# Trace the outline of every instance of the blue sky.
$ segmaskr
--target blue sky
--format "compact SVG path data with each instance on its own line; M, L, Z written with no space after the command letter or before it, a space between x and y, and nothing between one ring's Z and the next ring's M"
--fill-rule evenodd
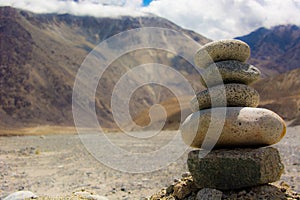
M148 6L152 1L153 0L143 0L143 6Z
M70 0L49 0L45 1L39 0L0 0L0 6L11 6L28 10L39 13L68 13L76 15L89 15L97 17L116 17L128 15L133 16L143 16L149 13L166 18L185 28L193 30L209 38L214 39L231 38L244 35L260 27L270 27L281 24L293 24L300 25L300 0L211 0L141 0L77 0L77 2Z

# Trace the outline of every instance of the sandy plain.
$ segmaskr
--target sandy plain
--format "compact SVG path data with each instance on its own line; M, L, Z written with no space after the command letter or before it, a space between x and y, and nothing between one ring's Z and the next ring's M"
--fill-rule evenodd
M170 150L161 148L169 144L176 134L176 131L165 131L151 138L151 140L146 139L151 133L144 134L144 138L133 139L132 136L122 136L123 133L110 133L106 134L112 144L126 151L143 154L144 153L156 151L165 151L167 155L176 158L166 162L168 165L163 164L161 169L152 172L138 173L130 173L113 169L109 166L105 165L91 154L82 143L81 136L77 134L61 134L17 136L4 136L0 137L0 199L18 190L29 190L40 196L48 196L53 197L69 195L77 191L84 189L106 197L113 200L138 199L144 199L172 183L174 179L180 178L183 173L188 171L186 163L188 149L179 156L172 154L177 153L171 149L176 149L176 143L170 145L174 145ZM288 127L286 136L277 144L273 146L279 149L285 168L281 180L273 184L279 184L283 181L287 183L294 191L300 193L300 126ZM144 164L154 163L158 163L167 157L158 157L154 160L149 160ZM128 169L137 164L130 161ZM113 152L104 152L110 154L114 157ZM126 163L126 157L121 161Z

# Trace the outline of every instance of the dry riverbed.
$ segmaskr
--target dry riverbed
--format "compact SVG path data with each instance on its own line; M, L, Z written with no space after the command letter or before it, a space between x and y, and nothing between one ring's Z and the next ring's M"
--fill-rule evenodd
M40 196L48 196L55 197L69 195L77 191L84 189L106 197L113 200L122 199L143 199L155 193L162 188L168 186L176 178L180 178L182 173L187 171L186 161L187 157L187 151L181 157L168 166L153 172L135 174L118 171L104 165L92 156L83 145L78 135L66 134L55 134L57 135L35 136L22 136L0 137L0 199L18 190L29 190ZM283 181L287 183L296 192L300 193L300 126L288 128L287 136L279 143L275 145L279 150L282 156L282 160L285 165L285 171L281 179L277 184ZM150 143L146 140L142 139L138 142L132 142L129 136L125 139L119 136L122 133L111 133L109 135L111 142L128 151L150 151L157 150L168 143L175 133L171 131L166 131ZM136 163L128 163L129 166ZM157 160L165 158L157 158Z

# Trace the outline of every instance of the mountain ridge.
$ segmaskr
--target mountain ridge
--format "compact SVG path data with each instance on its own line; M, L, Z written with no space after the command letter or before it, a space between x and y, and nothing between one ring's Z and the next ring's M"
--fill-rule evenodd
M162 18L154 17L142 17L136 18L132 17L112 18L99 18L83 16L74 16L67 14L58 15L54 14L37 14L8 7L0 7L0 38L1 42L0 51L0 76L5 77L0 80L0 112L1 118L0 125L6 127L18 127L42 125L62 125L73 126L72 103L72 89L77 71L88 53L100 42L115 34L136 28L149 27L162 27L182 32L202 44L209 42L210 40L192 31L183 29L171 22ZM181 71L186 69L180 64L186 64L175 58L170 59L170 53L148 50L131 53L128 58L116 60L112 65L111 69L107 71L107 79L99 82L103 94L97 93L95 102L95 106L99 120L104 127L115 128L109 99L114 85L119 77L133 66L137 66L152 59L154 55L159 63L174 67ZM146 87L136 93L134 98L137 108L132 111L132 115L136 115L143 108L151 106L157 98L151 95L142 100L143 94L155 91L155 88ZM160 89L161 93L159 101L168 98L170 92ZM192 72L186 71L187 77ZM186 48L185 44L181 45Z
M260 107L262 107L273 110L286 120L288 121L292 121L291 126L298 125L300 124L300 82L299 78L300 76L300 68L298 68L276 76L263 79L253 84L253 86L261 95Z
M300 57L297 55L300 55L300 27L291 24L289 25L281 25L275 26L269 29L263 27L256 30L247 35L235 38L248 43L251 48L251 57L249 60L250 63L260 68L264 76L271 76L280 74L300 67Z
M185 34L201 44L206 44L210 40L192 31L183 29L173 23L162 18L154 17L143 17L99 18L83 16L75 16L67 14L37 14L8 7L0 7L0 117L0 127L9 128L21 128L31 126L73 126L72 103L72 89L77 71L88 53L100 42L118 33L136 28L156 26L176 30ZM248 43L253 51L249 62L259 68L264 73L264 78L253 84L262 97L260 107L265 107L278 112L285 120L295 120L293 125L300 124L299 103L297 93L299 86L297 79L299 74L300 36L300 30L298 26L292 25L281 25L270 29L260 28L247 35L238 38ZM99 81L96 95L95 104L98 120L104 128L114 129L117 127L112 116L110 97L113 91L113 87L121 76L133 67L149 62L159 63L173 68L181 72L190 83L196 92L205 88L199 83L199 78L189 63L167 52L148 49L129 53L126 57L114 61L105 73L106 78ZM167 89L156 85L144 86L134 92L129 106L131 115L136 123L146 127L149 122L149 107L160 102L166 108L167 116L166 128L177 128L182 113L187 116L191 111L188 107L188 101L184 105L183 110L179 109L179 105L173 93ZM182 44L183 49L189 48L186 44ZM161 39L167 36L161 35Z
M285 120L292 121L291 125L300 125L300 115L299 111L300 107L299 97L300 91L299 92L300 84L299 80L300 74L300 28L299 26L288 24L290 25L281 25L275 26L269 29L263 27L256 30L245 36L236 38L247 42L251 48L251 57L249 60L250 63L258 67L263 73L264 78L253 84L253 86L259 93L261 97L260 107L267 108L274 111L284 118Z

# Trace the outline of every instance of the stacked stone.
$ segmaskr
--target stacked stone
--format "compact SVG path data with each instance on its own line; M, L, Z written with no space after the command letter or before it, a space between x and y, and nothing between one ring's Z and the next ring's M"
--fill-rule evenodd
M191 107L194 112L184 122L181 127L181 131L184 142L192 147L201 148L200 150L194 150L189 153L188 162L189 170L198 188L212 188L221 190L236 189L270 183L279 180L283 169L278 150L269 146L280 141L285 134L286 130L285 122L275 113L267 109L257 108L259 101L259 96L258 92L248 85L260 78L260 71L255 67L244 62L250 57L250 47L244 42L237 40L222 40L207 44L200 49L195 56L195 64L201 68L205 68L201 82L209 88L199 93L191 100ZM220 133L217 138L213 138L215 134L210 135L206 135L210 127L222 122L222 127L215 126L213 130ZM201 156L205 150L210 150L212 144L215 148L204 157ZM219 98L223 96L226 96L226 100Z

